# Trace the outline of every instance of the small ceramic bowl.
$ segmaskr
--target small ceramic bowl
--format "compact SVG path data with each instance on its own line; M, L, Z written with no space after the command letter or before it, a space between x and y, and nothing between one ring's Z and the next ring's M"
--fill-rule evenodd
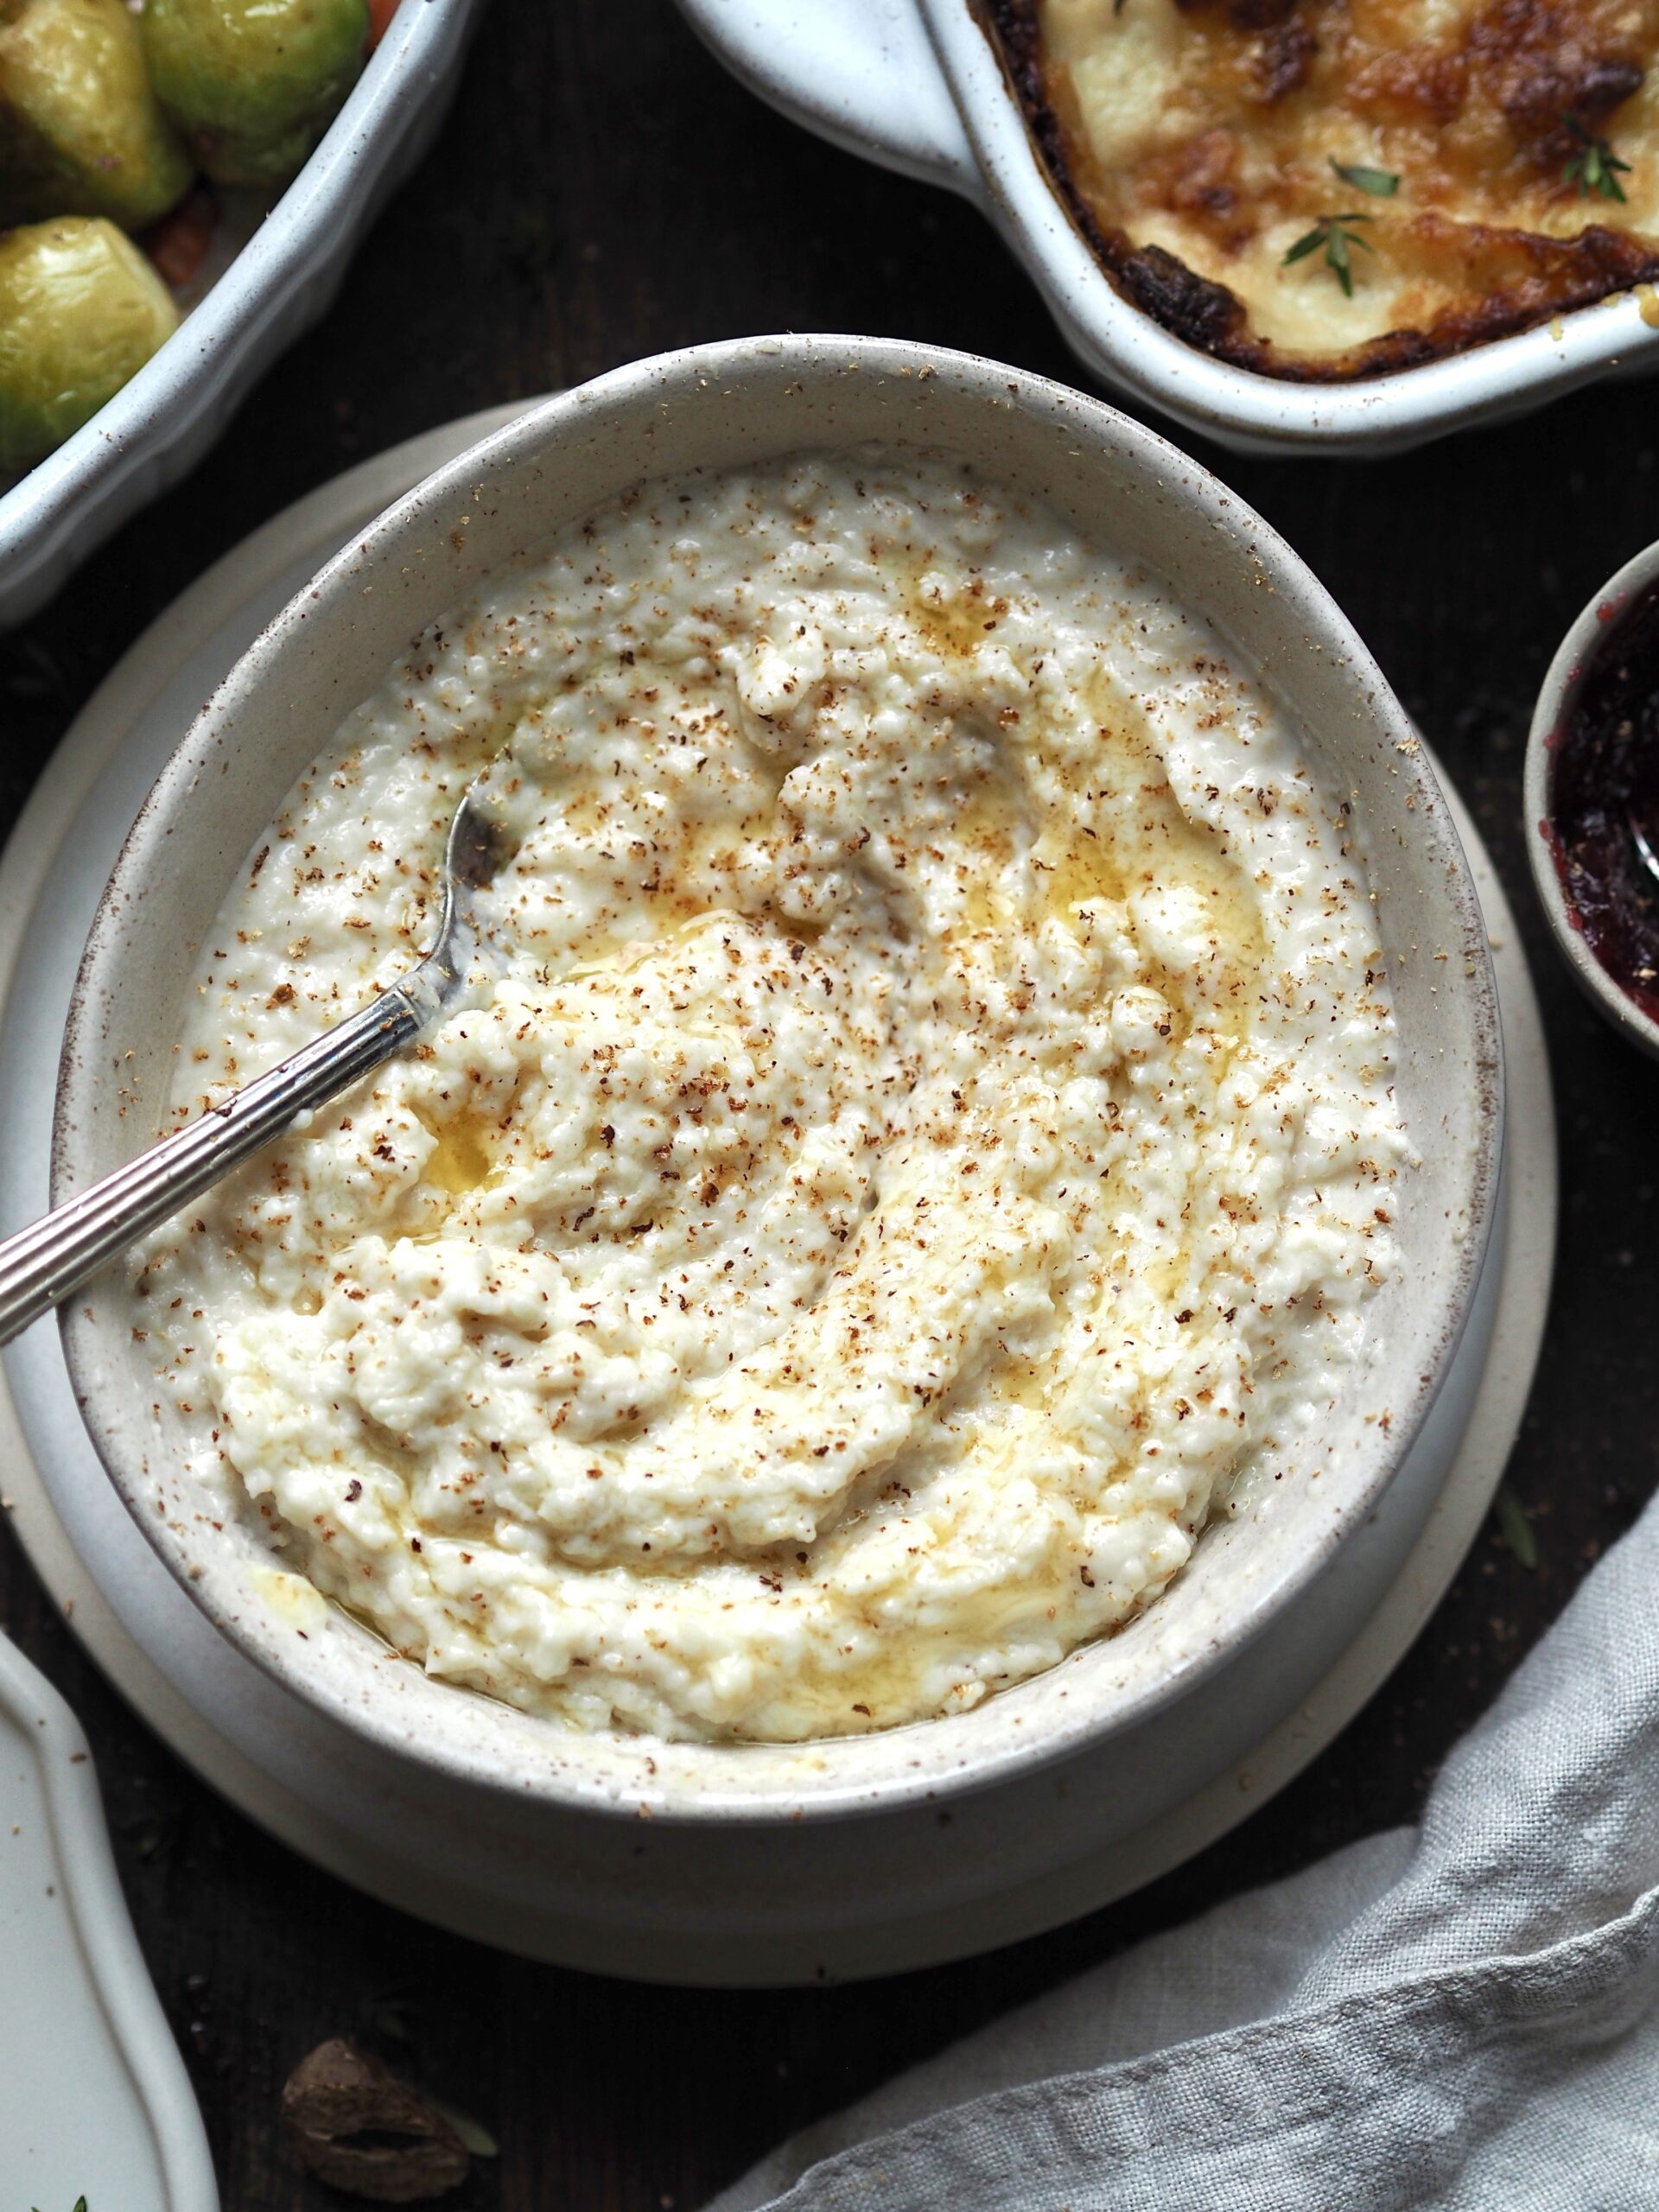
M1170 1743L1211 1719L1193 1692L1336 1565L1389 1486L1441 1389L1471 1313L1497 1199L1503 1090L1495 990L1478 898L1442 795L1412 728L1341 613L1288 547L1223 486L1155 435L1088 397L995 362L886 340L789 335L695 348L630 366L543 405L446 466L355 538L257 639L187 735L137 819L105 895L79 973L61 1068L53 1186L59 1202L134 1152L162 1122L195 948L297 773L420 629L468 598L490 572L646 476L742 464L796 450L909 444L972 457L988 475L1046 499L1099 543L1170 578L1268 678L1336 799L1352 804L1367 855L1399 1032L1398 1096L1420 1159L1401 1191L1402 1266L1373 1300L1367 1351L1338 1404L1296 1443L1294 1481L1262 1465L1168 1592L1123 1630L963 1715L827 1743L727 1746L582 1734L429 1679L339 1611L275 1602L270 1549L192 1475L132 1323L121 1269L76 1298L61 1318L69 1369L89 1432L121 1497L194 1601L247 1656L354 1737L450 1784L512 1792L519 1802L727 1825L806 1820L896 1808L1016 1777L1175 1708ZM1225 1724L1248 1745L1252 1715L1229 1710Z
M1570 717L1579 687L1593 663L1611 644L1620 620L1640 596L1659 582L1659 542L1628 561L1585 607L1562 640L1544 679L1531 723L1524 768L1523 798L1528 852L1536 889L1558 946L1584 992L1614 1026L1644 1052L1659 1058L1659 1023L1634 1001L1601 963L1586 938L1562 881L1559 844L1554 836L1554 772L1558 743Z

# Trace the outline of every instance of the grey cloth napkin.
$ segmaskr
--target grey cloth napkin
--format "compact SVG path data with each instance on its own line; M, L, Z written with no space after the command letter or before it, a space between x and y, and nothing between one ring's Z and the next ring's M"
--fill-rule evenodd
M1604 2212L1659 2205L1659 1500L1604 1561L1439 1775L1420 1825L1360 1842L1276 1886L1235 1899L1038 2000L786 2145L716 2201L713 2212L777 2205L796 2212L1331 2212L1331 2207L1456 2209L1456 2212Z

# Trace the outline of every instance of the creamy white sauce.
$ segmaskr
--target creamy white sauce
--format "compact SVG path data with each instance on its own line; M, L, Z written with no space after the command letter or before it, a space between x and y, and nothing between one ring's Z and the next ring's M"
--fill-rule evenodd
M480 1001L168 1228L143 1255L133 1311L197 1440L202 1471L267 1524L283 1559L435 1673L585 1726L784 1740L868 1729L963 1709L1122 1623L1178 1573L1230 1475L1332 1402L1362 1341L1366 1288L1387 1272L1403 1143L1391 1092L1393 1023L1349 812L1321 788L1267 690L1198 616L1039 508L942 463L869 453L652 485L573 531L427 635L337 734L250 858L203 954L174 1094L182 1117L297 1047L407 965L433 931L442 837L461 789L486 758L518 852L481 905L492 942Z

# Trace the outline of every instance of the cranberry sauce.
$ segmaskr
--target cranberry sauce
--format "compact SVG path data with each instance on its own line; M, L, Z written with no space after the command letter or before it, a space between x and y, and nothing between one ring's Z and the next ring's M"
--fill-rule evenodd
M1659 584L1643 591L1617 616L1586 660L1551 745L1550 821L1540 826L1549 842L1571 916L1602 967L1643 1012L1659 1020L1659 879L1645 864L1638 836L1659 856Z

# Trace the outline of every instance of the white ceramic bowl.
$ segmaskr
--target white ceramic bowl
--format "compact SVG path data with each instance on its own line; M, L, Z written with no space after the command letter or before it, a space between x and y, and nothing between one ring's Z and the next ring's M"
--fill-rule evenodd
M1053 189L972 0L678 0L682 10L707 45L761 98L831 142L904 174L945 186L976 204L1026 264L1075 353L1105 381L1192 429L1241 451L1376 452L1406 448L1454 429L1524 412L1586 381L1622 370L1645 373L1659 365L1659 332L1628 292L1446 359L1346 384L1311 385L1273 378L1217 360L1178 339L1116 291Z
M361 234L435 136L457 83L459 63L480 0L405 0L342 110L304 167L216 283L154 358L79 431L0 495L0 626L21 621L54 594L74 568L137 509L183 477L208 450L256 380L330 305Z
M1221 486L1156 436L1094 400L994 362L884 340L790 336L696 348L628 367L543 405L436 473L330 563L255 643L188 734L137 821L102 903L82 965L62 1064L53 1177L59 1199L130 1154L160 1121L195 947L294 778L416 632L473 593L485 574L646 474L727 465L807 447L909 442L972 455L987 473L1045 497L1096 537L1160 569L1266 672L1335 791L1352 797L1363 830L1401 1032L1400 1097L1421 1160L1402 1193L1403 1267L1372 1304L1374 1355L1297 1464L1324 1457L1320 1478L1274 1483L1263 1467L1240 1517L1216 1523L1173 1587L1123 1632L964 1715L873 1736L799 1746L717 1747L583 1736L428 1679L343 1616L319 1607L302 1623L268 1596L270 1553L188 1477L117 1278L78 1299L62 1318L68 1361L86 1421L113 1482L166 1562L223 1632L298 1694L385 1751L454 1779L568 1808L649 1809L682 1821L741 1822L891 1808L1010 1776L1143 1721L1204 1681L1325 1572L1381 1497L1437 1395L1470 1310L1492 1213L1501 1146L1502 1072L1493 982L1475 893L1441 795L1407 721L1339 612L1289 549Z
M1608 645L1610 631L1634 601L1659 581L1659 543L1654 543L1629 560L1587 603L1568 630L1549 665L1535 708L1525 759L1523 802L1528 851L1535 887L1558 947L1581 989L1611 1024L1651 1058L1659 1058L1659 1023L1625 993L1593 954L1572 912L1548 830L1554 817L1553 762L1556 734L1567 723L1580 676Z

